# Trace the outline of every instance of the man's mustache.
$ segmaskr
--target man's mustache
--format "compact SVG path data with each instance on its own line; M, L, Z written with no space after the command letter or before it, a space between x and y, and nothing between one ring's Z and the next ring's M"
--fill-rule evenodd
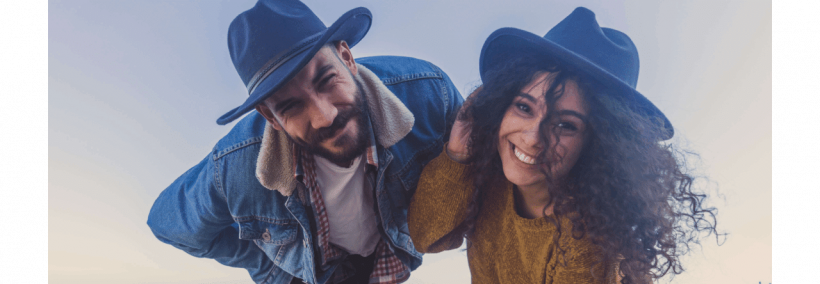
M337 131L345 127L348 122L352 119L358 116L362 112L357 108L352 108L354 109L347 110L343 112L339 112L331 125L320 129L307 132L306 139L309 144L315 145L327 139L332 137Z

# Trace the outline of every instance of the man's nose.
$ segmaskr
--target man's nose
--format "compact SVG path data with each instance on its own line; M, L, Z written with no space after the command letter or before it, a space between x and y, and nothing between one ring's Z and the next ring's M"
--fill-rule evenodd
M338 109L336 107L331 101L326 98L320 97L314 98L313 106L311 109L311 126L315 129L319 129L330 126L333 122L338 113Z

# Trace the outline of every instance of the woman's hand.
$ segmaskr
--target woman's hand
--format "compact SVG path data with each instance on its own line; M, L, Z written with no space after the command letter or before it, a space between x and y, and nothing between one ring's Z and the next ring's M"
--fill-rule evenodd
M464 114L478 92L482 89L479 87L470 94L460 109L451 131L446 150L447 155L453 160L460 163L465 163L469 158L469 154L468 143L471 132L469 122L471 118Z

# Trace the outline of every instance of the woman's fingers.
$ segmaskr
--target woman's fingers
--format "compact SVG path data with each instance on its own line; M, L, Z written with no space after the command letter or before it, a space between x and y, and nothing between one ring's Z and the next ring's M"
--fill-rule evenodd
M464 163L469 157L469 151L467 145L469 137L470 131L465 120L458 120L454 123L446 150L449 157L453 160L460 163Z
M467 98L459 111L457 118L452 128L446 151L448 155L452 160L463 163L469 158L469 152L468 145L470 134L471 134L469 122L471 120L468 114L465 113L475 98L477 93L482 89L479 87L471 93Z

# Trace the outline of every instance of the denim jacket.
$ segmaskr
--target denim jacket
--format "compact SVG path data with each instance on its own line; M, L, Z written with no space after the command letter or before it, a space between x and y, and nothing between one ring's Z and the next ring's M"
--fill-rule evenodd
M327 271L316 271L313 236L310 225L310 207L297 192L305 186L292 176L295 165L291 154L292 146L284 134L273 129L259 113L252 112L235 125L202 161L187 171L160 194L150 211L148 224L158 239L197 257L212 258L225 265L247 269L254 281L261 283L289 283L294 276L308 283L324 284L330 275ZM360 70L355 79L362 81L376 139L379 165L376 175L375 200L380 230L399 259L413 271L422 263L422 256L415 249L409 235L407 220L407 208L423 167L440 152L463 99L445 73L429 62L405 57L380 56L356 59Z

